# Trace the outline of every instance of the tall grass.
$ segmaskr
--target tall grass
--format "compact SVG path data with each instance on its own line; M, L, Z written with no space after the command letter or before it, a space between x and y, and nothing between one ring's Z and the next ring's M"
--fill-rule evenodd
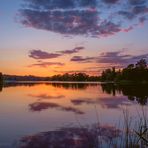
M91 128L96 130L95 135L96 135L95 142L95 146L91 148L148 148L148 118L146 110L142 107L140 112L135 113L135 117L132 116L127 108L123 109L122 120L122 126L119 128L116 128L117 132L117 136L118 134L118 129L120 129L121 132L119 136L115 138L110 138L106 140L104 140L104 133L101 133L101 121L100 121L98 113L97 114L97 121L99 119L99 123L96 124L94 128ZM81 125L80 129L85 128L85 126L81 127L83 126ZM105 136L108 137L108 135ZM114 135L116 134L115 132ZM89 138L88 141L90 140ZM91 144L91 141L90 142Z

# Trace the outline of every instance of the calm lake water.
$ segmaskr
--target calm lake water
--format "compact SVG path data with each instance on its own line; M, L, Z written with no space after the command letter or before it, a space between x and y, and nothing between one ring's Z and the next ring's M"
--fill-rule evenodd
M86 125L90 125L99 122L103 125L114 126L118 127L122 126L123 118L123 111L126 109L132 118L136 119L138 114L141 114L141 110L144 109L147 113L148 105L147 107L148 90L148 86L144 85L140 86L130 85L123 86L119 86L112 84L89 84L67 83L50 83L34 84L30 83L22 84L5 84L0 90L0 148L7 147L13 147L10 145L14 144L22 137L48 131L52 131L62 127L75 126Z

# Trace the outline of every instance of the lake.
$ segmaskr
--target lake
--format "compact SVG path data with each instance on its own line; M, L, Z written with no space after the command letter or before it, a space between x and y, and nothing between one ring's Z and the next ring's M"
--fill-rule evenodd
M80 83L43 83L12 83L6 84L0 88L0 143L0 148L15 147L16 143L23 137L49 131L54 131L63 127L75 127L88 126L92 125L96 123L100 123L104 127L115 127L120 130L123 126L123 115L126 110L130 117L134 120L138 118L144 112L146 113L148 109L147 103L148 95L148 86L146 85L138 86L140 85L123 85L119 86L114 84Z

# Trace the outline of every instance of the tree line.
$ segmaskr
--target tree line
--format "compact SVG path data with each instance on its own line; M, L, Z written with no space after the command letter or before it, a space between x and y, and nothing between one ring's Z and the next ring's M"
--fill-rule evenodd
M125 68L121 70L117 70L117 72L114 67L111 69L107 69L103 71L101 77L100 76L101 81L128 81L141 82L148 81L148 70L147 63L145 59L143 59L139 60L136 64L130 64Z
M32 75L27 76L23 76L9 75L3 75L4 82L5 81L99 81L100 77L98 76L90 76L84 73L76 73L72 74L66 73L62 75L60 74L49 77L45 77L31 76Z
M3 82L3 76L1 72L0 74L0 84L4 83Z
M105 82L112 81L116 82L121 81L130 81L139 82L148 81L148 70L147 63L145 59L141 59L135 64L130 64L125 68L121 70L116 70L115 67L111 68L112 69L107 69L102 72L101 76L91 76L84 73L75 73L71 74L67 73L61 75L61 74L56 75L49 77L44 77L30 76L32 75L26 76L6 75L2 75L2 73L0 73L0 83L1 83L6 80L9 81L85 81L107 81Z
M49 78L51 81L99 81L100 79L100 77L98 76L90 76L84 73L78 73L70 74L66 73L62 75L55 75Z

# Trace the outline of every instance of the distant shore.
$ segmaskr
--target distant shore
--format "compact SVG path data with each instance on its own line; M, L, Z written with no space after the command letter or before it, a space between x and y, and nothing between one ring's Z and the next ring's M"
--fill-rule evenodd
M25 83L27 84L32 83L36 84L34 83L38 84L43 83L59 83L74 84L110 84L123 85L142 84L148 84L148 81L143 81L139 82L135 81L128 81L124 80L120 81L30 81L32 80L26 81L9 81L5 80L3 83L7 84L10 83Z

